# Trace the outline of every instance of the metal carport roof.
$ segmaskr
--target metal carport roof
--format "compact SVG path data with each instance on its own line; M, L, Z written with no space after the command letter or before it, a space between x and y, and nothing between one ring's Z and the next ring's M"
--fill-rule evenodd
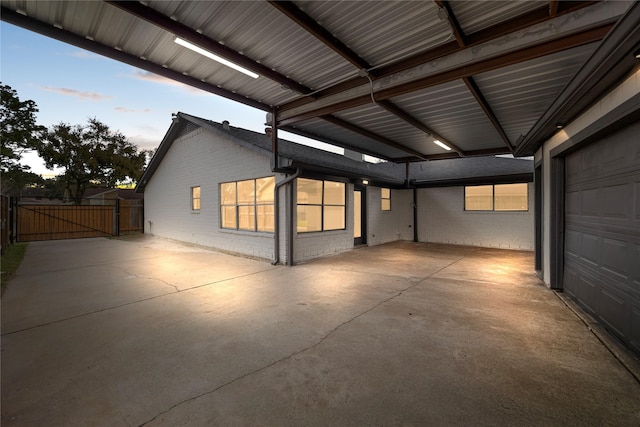
M272 113L273 123L283 129L396 162L511 153L527 155L554 132L556 121L567 122L636 65L633 59L624 55L639 47L640 5L632 1L443 1L228 1L205 2L152 0L143 2L2 0L2 20ZM177 36L258 74L255 79L174 43ZM451 151L434 144L435 138L449 147ZM587 95L575 96L586 89Z

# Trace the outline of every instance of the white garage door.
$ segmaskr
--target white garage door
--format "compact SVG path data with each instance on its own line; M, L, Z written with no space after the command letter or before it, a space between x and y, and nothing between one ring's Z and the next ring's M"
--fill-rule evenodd
M635 123L565 157L565 238L564 269L564 291L576 298L583 307L600 321L616 336L640 354L640 123Z

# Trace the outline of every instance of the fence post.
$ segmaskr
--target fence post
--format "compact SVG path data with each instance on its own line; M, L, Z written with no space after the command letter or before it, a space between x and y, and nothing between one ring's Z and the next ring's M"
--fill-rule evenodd
M12 244L17 242L18 233L17 226L18 222L17 218L18 198L11 196L9 205L10 205L9 215L9 219L10 225L9 224L10 242Z
M120 236L120 199L116 197L116 236Z

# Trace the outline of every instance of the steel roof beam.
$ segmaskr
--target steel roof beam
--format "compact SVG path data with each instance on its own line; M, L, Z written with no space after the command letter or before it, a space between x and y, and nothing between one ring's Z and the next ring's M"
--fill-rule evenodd
M618 22L607 38L600 43L596 50L525 136L519 141L514 153L519 156L533 155L540 145L554 134L557 130L557 123L569 123L591 106L606 91L612 88L624 78L628 77L630 72L638 67L638 61L633 54L637 50L640 37L640 2L635 2Z
M413 126L447 145L461 156L465 156L465 152L457 146L441 136L412 116L388 100L384 100L376 103L381 107Z
M507 146L510 152L513 152L513 147L501 124L491 108L488 102L477 85L473 77L464 77L463 80L465 84L476 100L500 136Z
M263 65L244 55L204 35L199 33L194 29L174 20L167 16L141 3L133 1L117 1L105 0L105 2L118 8L140 19L142 19L152 24L203 48L232 62L300 93L305 94L312 93L311 89L273 70L267 66Z
M324 115L319 117L328 122L368 138L389 146L405 152L414 156L419 159L426 159L424 154L409 147L403 145L373 132L355 125L337 117L329 115ZM381 157L378 154L377 157Z
M443 10L446 12L448 22L452 28L453 34L457 42L460 47L464 47L467 45L463 31L450 5L449 1L445 0L437 0L435 3Z
M393 158L392 161L397 163L412 162L423 160L431 160L454 159L459 157L456 153L450 152L446 152L448 153L443 153L427 155L424 156L424 159L416 159L415 157L411 157ZM490 149L485 149L465 151L466 157L483 156L490 156L504 154L512 154L505 148L494 148Z
M319 24L291 1L277 1L269 0L268 2L277 9L328 47L359 69L368 69L372 66L363 59L325 28Z
M510 141L503 128L480 89L477 85L473 77L469 76L462 79L465 84L492 124L511 152L513 152L513 148ZM446 11L447 17L453 30L453 33L459 46L463 48L466 47L466 38L460 25L448 1L446 0L439 0L435 2Z
M476 32L466 36L465 41L469 47L484 43L506 35L552 19L549 15L548 7L543 7L512 19L508 22L496 25ZM392 64L376 69L376 76L380 78L389 76L394 74L432 61L463 50L455 40L445 44L415 55ZM328 96L360 86L363 82L363 78L357 77L316 93L316 98L321 99ZM575 2L564 2L559 9L558 15L572 12L596 3L596 1L577 1ZM315 101L308 97L302 97L282 105L284 109L294 108Z
M372 65L368 63L336 37L319 24L312 18L300 9L291 1L277 1L269 0L269 3L311 34L324 44L329 47L357 68L366 70L372 68ZM465 154L454 144L435 134L435 133L409 114L389 101L383 101L378 105L390 113L409 124L426 133L434 136L451 147L461 155ZM371 71L371 78L375 80L376 76L375 71ZM399 148L406 151L404 146L399 144L394 148ZM357 133L362 133L360 127ZM386 142L379 140L377 141L386 143Z
M233 92L202 81L143 59L73 33L24 15L2 6L0 13L0 19L6 22L95 53L133 66L182 83L241 103L246 105L266 111L271 111L271 106Z
M461 55L456 66L453 58L446 58L442 66L442 71L432 71L434 67L417 67L411 72L401 73L376 81L378 88L373 90L375 99L379 101L460 79L540 57L565 50L592 42L601 40L613 26L612 22L600 26L533 45L526 43L523 47L504 53L491 56L479 57L469 60L467 55ZM281 105L279 116L279 125L286 125L311 118L321 116L364 105L371 102L371 90L367 84L299 107L289 109Z

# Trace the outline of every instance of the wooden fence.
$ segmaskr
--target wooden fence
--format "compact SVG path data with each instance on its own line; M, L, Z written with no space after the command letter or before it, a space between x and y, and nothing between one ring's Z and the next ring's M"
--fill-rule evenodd
M10 204L11 200L8 196L0 195L0 228L1 226L0 234L0 253L4 254L6 249L10 243L10 236L9 231L11 227L10 218L9 211L10 213Z
M121 200L119 203L118 235L144 233L144 217L143 200Z
M31 241L116 236L123 234L143 233L143 205L142 200L105 200L97 204L66 205L56 204L51 205L37 204L17 204L16 212L16 228L15 232L16 240L22 242Z
M17 236L19 241L32 241L114 236L114 206L31 205L19 205L17 211Z

